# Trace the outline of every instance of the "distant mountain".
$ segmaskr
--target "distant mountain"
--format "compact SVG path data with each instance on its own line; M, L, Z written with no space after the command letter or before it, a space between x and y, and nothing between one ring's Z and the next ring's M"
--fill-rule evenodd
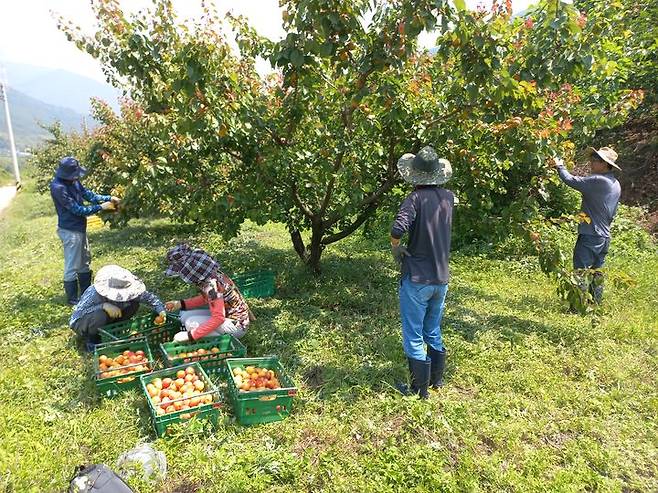
M50 124L56 121L60 121L65 130L80 130L85 119L92 125L93 121L89 118L68 108L45 103L9 87L7 97L9 102L10 112L16 145L19 150L35 146L43 141L49 134L39 124ZM9 142L4 108L0 108L0 150L9 148Z
M17 90L31 97L53 105L71 109L76 112L85 115L90 113L90 99L96 97L105 101L114 108L118 109L117 97L122 93L108 84L64 70L13 63L2 63L7 72L9 85Z

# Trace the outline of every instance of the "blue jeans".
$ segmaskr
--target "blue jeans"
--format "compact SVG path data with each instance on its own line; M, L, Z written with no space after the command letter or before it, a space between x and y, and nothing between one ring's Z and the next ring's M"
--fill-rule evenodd
M87 238L85 233L58 228L57 233L62 242L64 253L64 281L77 281L77 274L90 272L91 255Z
M427 355L425 343L438 351L444 351L441 332L441 325L448 285L430 285L413 283L407 275L402 278L399 291L402 326L403 349L408 358L426 361Z
M579 234L576 243L573 254L573 263L574 269L597 269L603 266L609 248L610 238L601 237L599 236Z

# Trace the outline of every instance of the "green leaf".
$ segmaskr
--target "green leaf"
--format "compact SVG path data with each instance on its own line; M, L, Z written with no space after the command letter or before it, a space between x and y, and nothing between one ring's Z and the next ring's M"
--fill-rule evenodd
M290 56L290 60L293 65L298 68L302 66L304 63L305 59L303 54L298 50L294 49L291 53Z
M462 11L466 10L466 7L465 0L453 0L455 6L458 11Z

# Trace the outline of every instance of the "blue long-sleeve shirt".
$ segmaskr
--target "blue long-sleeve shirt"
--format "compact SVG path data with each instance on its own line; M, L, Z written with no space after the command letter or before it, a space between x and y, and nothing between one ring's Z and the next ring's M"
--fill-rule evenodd
M621 187L613 172L602 174L595 174L584 177L572 176L564 166L558 166L558 173L563 182L581 193L582 197L581 210L591 219L591 223L581 222L578 230L580 234L610 238L610 227L618 208L621 191Z
M69 325L71 328L77 320L90 313L102 309L103 303L109 303L123 310L127 308L133 301L119 302L110 300L100 295L92 285L84 291L70 318ZM148 291L144 291L138 298L139 303L151 306L155 312L159 313L166 310L162 301L154 294Z
M106 195L99 195L87 189L78 181L69 181L56 178L50 183L50 191L58 216L58 228L80 232L86 232L87 216L94 214L102 209L99 204L110 200L112 196ZM85 201L90 203L93 205L85 205Z

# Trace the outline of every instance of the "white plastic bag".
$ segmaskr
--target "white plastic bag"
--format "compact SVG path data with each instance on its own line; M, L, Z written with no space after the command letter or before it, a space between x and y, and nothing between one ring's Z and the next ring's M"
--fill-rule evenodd
M123 453L117 461L117 469L122 478L127 479L136 475L140 475L144 481L157 483L166 479L167 467L166 457L164 453L155 449L148 443L144 443L129 451Z

